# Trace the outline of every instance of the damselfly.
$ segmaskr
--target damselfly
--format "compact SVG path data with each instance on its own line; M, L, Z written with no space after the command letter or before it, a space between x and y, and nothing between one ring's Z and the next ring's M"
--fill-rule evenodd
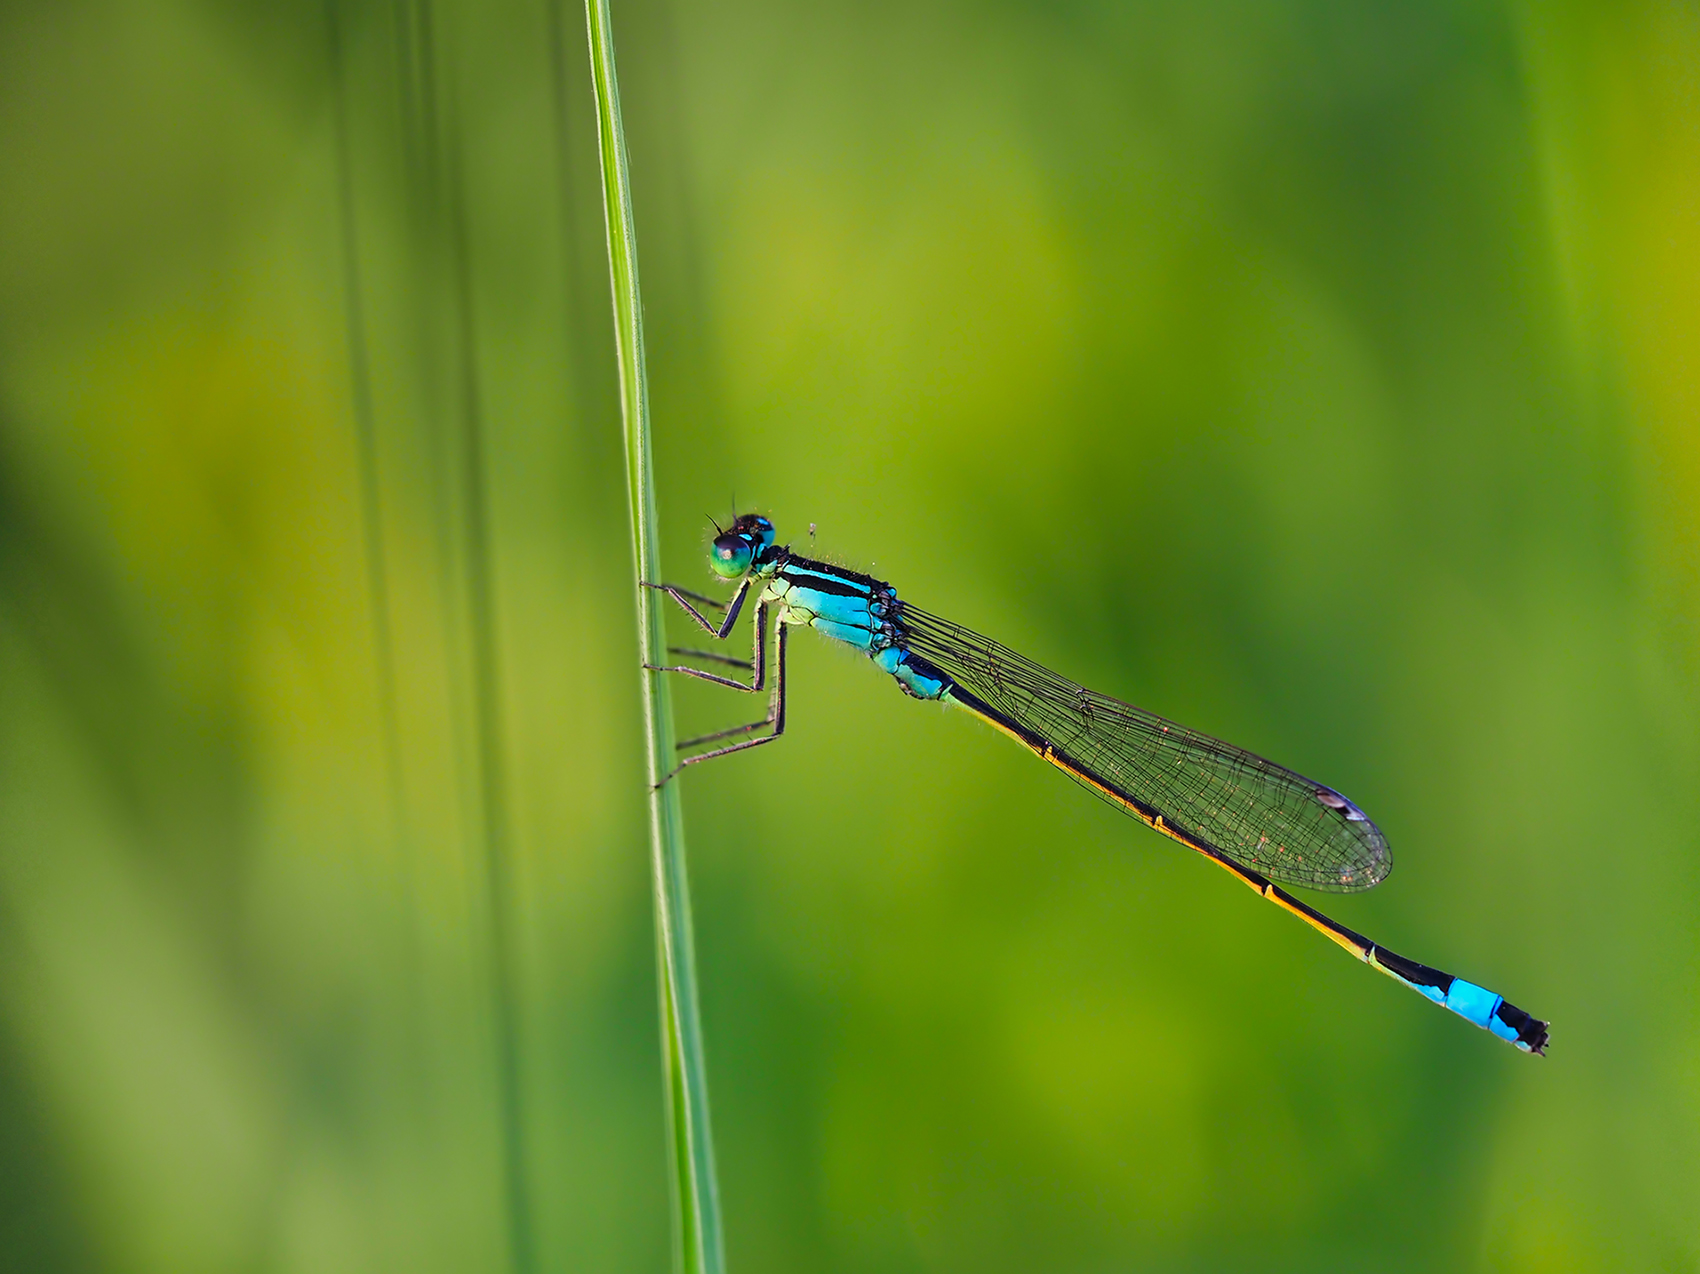
M758 591L752 660L675 647L671 652L747 669L749 683L686 666L646 666L757 694L767 688L767 628L774 610L778 619L770 707L764 719L680 742L685 751L739 735L755 736L687 756L678 769L772 742L784 734L786 640L791 626L807 626L865 653L911 697L954 704L978 716L1113 805L1195 851L1372 966L1528 1053L1544 1053L1549 1026L1487 989L1398 955L1337 923L1280 888L1276 882L1329 892L1354 892L1375 886L1392 865L1386 839L1360 808L1335 790L1245 751L1064 679L994 641L905 603L885 581L797 555L775 542L774 527L764 516L742 515L713 542L709 562L716 575L739 586L728 604L671 585L646 584L666 592L715 640L727 639L751 590ZM716 625L693 602L726 612Z

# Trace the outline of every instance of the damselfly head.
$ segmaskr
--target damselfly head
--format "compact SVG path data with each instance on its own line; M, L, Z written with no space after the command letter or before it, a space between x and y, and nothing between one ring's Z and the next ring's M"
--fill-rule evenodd
M773 524L766 518L755 513L737 516L731 528L718 536L713 542L710 553L710 565L716 574L726 579L735 579L745 574L762 551L773 543L775 534Z

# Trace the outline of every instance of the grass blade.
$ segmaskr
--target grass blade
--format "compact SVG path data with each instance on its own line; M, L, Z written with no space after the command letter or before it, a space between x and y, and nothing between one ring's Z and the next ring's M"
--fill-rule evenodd
M688 1274L719 1274L724 1268L721 1225L712 1154L681 811L677 783L655 788L671 767L674 754L674 726L667 678L643 672L660 996L674 1211L675 1265ZM593 90L595 98L605 217L612 282L620 389L636 567L640 580L660 580L648 397L628 163L619 104L607 0L586 0ZM642 663L664 664L665 638L657 594L639 587L637 600Z

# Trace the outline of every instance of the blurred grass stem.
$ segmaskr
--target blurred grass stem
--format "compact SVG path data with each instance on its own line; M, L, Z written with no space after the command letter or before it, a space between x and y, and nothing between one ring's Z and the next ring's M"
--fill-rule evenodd
M652 866L657 929L664 1080L667 1098L677 1268L692 1274L717 1274L724 1269L721 1226L710 1135L706 1080L696 988L686 861L678 784L660 785L673 763L674 726L667 678L643 671L652 843ZM587 17L614 308L616 345L637 578L660 580L648 397L628 161L621 119L607 0L587 0ZM661 613L651 590L636 588L642 663L664 663L665 638Z

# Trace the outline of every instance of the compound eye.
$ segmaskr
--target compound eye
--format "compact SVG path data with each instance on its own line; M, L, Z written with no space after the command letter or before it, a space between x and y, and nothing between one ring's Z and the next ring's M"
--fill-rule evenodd
M728 533L717 538L713 543L710 554L710 565L717 575L728 579L737 578L748 571L752 557L752 550L749 542L742 534Z

